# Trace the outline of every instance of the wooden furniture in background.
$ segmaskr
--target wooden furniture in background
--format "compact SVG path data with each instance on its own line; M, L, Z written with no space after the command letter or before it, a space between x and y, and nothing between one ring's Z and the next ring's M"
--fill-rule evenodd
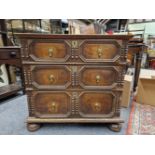
M137 85L140 71L141 67L141 63L143 52L146 51L146 46L143 42L143 39L137 39L135 38L131 40L130 41L128 45L128 50L127 59L129 59L131 64L133 65L135 69L134 84L134 90L135 90Z
M9 45L8 44L7 31L5 19L0 19L0 33L2 41L2 45L5 46Z
M2 39L2 43L3 41L2 47L0 47L0 65L5 64L5 65L13 65L21 68L20 52L20 48L18 47L10 47L7 45L12 45L8 38L7 32L6 21L5 19L0 19L0 32ZM3 98L14 94L21 90L22 90L21 84L17 83L11 83L10 76L9 77L9 85L7 85L0 87L0 99L2 99ZM7 66L7 70L8 70L8 66Z
M79 34L86 35L95 34L99 34L103 33L100 31L103 29L101 25L100 24L95 22L95 20L91 20L77 19L69 19L68 22L69 34Z
M29 33L33 32L34 33L41 33L42 27L41 19L10 19L8 20L7 21L7 25L8 31L11 31L13 33L18 32Z
M20 50L20 48L18 47L11 47L8 46L4 47L0 47L0 64L5 64L15 66L21 68ZM16 93L21 90L22 90L22 84L20 83L12 83L10 82L10 84L5 86L0 87L0 99L11 95ZM12 80L8 80L10 81Z
M123 81L125 72L126 64L127 45L128 41L132 36L124 35L56 35L30 34L16 34L18 41L21 46L21 55L23 67L23 71L25 82L25 90L28 98L29 116L27 120L27 126L28 130L33 131L37 130L42 123L109 123L110 128L114 131L120 131L121 127L120 123L124 122L120 117L120 97L122 93Z

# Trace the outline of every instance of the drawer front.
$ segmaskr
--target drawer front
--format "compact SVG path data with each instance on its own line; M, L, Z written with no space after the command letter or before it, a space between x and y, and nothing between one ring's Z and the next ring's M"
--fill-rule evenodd
M31 67L32 81L32 85L37 88L40 89L66 89L71 83L71 74L69 68L66 66L51 66L45 65L39 66L39 65L37 66L33 66Z
M81 87L86 88L111 88L115 87L119 79L119 75L121 70L121 68L117 67L95 66L85 66L83 67L82 67L79 74L80 74L80 83Z
M111 92L96 91L92 92L84 92L80 94L79 109L79 114L83 117L111 117L113 116L115 112L116 100L116 95Z
M116 41L109 40L106 40L102 41L85 41L80 47L80 55L81 59L85 62L115 62L120 56L121 47L119 43Z
M36 41L31 43L30 46L30 56L33 60L38 61L46 61L44 60L48 61L59 62L64 62L69 58L70 54L70 49L68 45L63 41L56 41L48 40L50 41L46 40L48 41L41 40L43 41Z
M13 50L9 49L1 49L0 52L0 59L19 59L20 57L20 52L12 49Z
M38 117L42 118L59 117L68 117L71 113L71 100L70 95L64 92L38 92L34 94L33 95L32 104L34 105L35 111L35 116Z

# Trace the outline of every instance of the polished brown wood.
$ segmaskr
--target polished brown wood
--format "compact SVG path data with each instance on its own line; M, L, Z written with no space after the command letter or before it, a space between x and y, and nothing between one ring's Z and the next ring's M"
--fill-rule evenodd
M3 49L3 52L1 52L0 57L0 59L19 59L20 57L20 53L16 50L12 49L14 50L10 49Z
M134 39L130 40L130 41L128 45L128 50L127 59L129 59L130 60L129 65L133 65L135 69L134 80L134 89L135 91L138 83L138 81L141 67L142 56L145 51L146 51L147 47L143 42L143 40L141 39Z
M20 67L21 67L20 51L20 48L18 47L4 46L6 47L0 47L0 64L4 64L13 65Z
M101 119L97 118L60 118L54 119L44 118L28 117L27 121L28 125L30 124L34 124L34 125L42 123L106 123L114 125L112 124L114 123L119 126L121 124L119 123L124 123L124 121L118 117L110 118L112 119L106 118L99 118ZM119 130L121 129L119 128L118 128Z
M56 88L54 87L64 88L68 86L71 82L71 75L70 71L67 67L63 66L33 66L31 67L32 75L32 85L33 83L34 87L36 87L41 89L42 88Z
M80 79L81 83L80 83L82 87L88 87L86 88L95 86L98 87L108 87L112 86L111 87L115 85L118 79L119 75L119 71L114 67L106 66L106 67L98 65L99 66L85 66L81 68L80 75Z
M58 40L67 39L77 39L75 40L80 39L110 39L119 40L123 41L121 40L125 40L127 41L133 37L132 35L72 35L56 34L41 34L37 33L39 34L33 33L15 33L16 36L18 36L18 38L23 39L60 39Z
M30 48L30 55L32 58L32 59L40 61L50 60L51 62L51 60L56 61L61 61L65 60L67 53L68 49L67 51L67 46L64 42L60 41L61 42L55 41L49 41L51 42L44 40L46 41L41 40L39 41L32 42L29 48Z
M117 45L117 42L109 41L102 41L98 42L88 41L90 42L86 42L83 47L82 51L83 55L85 58L86 59L100 59L104 60L104 59L108 61L109 60L113 59L117 56L120 51L120 47L118 43Z
M10 65L18 67L22 70L22 66L20 56L21 58L20 53L20 48L18 47L6 46L4 47L0 47L0 64L3 64ZM0 99L3 98L4 98L17 93L19 91L23 90L23 91L24 94L24 89L23 89L24 85L24 83L22 80L22 84L16 83L11 83L10 81L9 85L4 86L0 87ZM10 76L9 77L10 79Z
M128 39L133 36L119 35L114 36L112 35L61 35L27 34L16 34L17 39L21 47L23 70L26 88L25 88L28 98L29 115L27 123L28 123L28 130L32 131L39 128L38 123L58 123L62 122L83 123L115 123L120 131L120 126L118 124L123 122L120 116L120 99L123 85L123 81L126 65L126 55Z
M110 117L114 116L114 109L115 103L114 103L115 98L112 93L103 92L99 92L95 91L97 92L84 92L80 95L79 108L79 112L82 117L101 117L105 118L106 117Z
M68 117L71 113L71 101L70 103L71 98L70 97L67 93L63 92L38 92L34 95L33 93L33 97L32 102L34 102L35 110L35 116L38 117L42 118L61 117Z

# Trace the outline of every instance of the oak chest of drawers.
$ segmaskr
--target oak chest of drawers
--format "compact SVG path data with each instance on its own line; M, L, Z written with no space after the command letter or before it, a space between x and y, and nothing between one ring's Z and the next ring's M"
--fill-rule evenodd
M27 120L27 124L28 130L33 131L37 130L42 123L109 123L112 130L119 131L120 129L120 125L123 121L120 117L120 101L123 83L123 76L125 72L126 62L127 43L131 36L123 35L64 35L27 34L16 34L18 41L21 46L21 55L25 85L25 89L28 100L29 116Z

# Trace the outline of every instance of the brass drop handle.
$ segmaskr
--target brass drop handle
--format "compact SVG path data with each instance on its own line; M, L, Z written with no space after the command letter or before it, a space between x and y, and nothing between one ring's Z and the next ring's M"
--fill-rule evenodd
M50 83L54 83L55 79L54 75L52 73L49 77L49 79Z
M99 83L101 78L100 75L96 75L96 83Z
M50 103L49 107L48 107L50 112L57 112L57 107L55 102L51 102L53 103Z
M102 48L98 48L97 53L98 53L98 57L101 58L101 57L103 53L103 52Z
M53 57L53 48L49 48L48 51L48 55L49 57Z
M54 102L52 102L51 106L51 110L52 112L56 112L56 103Z
M95 109L97 112L101 110L101 104L97 102L94 104Z

